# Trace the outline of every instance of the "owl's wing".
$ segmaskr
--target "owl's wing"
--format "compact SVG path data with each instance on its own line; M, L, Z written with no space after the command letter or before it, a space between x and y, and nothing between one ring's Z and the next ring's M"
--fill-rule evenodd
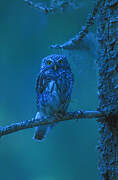
M39 100L39 98L41 94L42 94L45 89L47 85L46 81L43 79L45 79L43 74L41 73L39 73L37 78L36 81L36 88L37 98L36 102L38 106Z
M38 94L42 93L44 88L43 81L41 74L39 74L36 80L36 93Z

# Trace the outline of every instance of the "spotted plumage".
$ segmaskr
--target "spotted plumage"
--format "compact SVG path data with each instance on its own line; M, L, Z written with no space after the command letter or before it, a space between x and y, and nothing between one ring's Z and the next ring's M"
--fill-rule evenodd
M66 112L71 99L71 96L73 84L73 75L71 71L70 66L68 62L66 57L62 55L58 55L54 54L55 55L50 55L46 57L42 60L40 71L38 76L36 85L37 101L37 105L38 111L36 115L36 118L40 118L45 116L50 117L49 119L52 123L54 119L54 115L58 113L64 114ZM45 125L37 127L36 127L35 131L34 138L35 139L40 141L43 140L53 125Z

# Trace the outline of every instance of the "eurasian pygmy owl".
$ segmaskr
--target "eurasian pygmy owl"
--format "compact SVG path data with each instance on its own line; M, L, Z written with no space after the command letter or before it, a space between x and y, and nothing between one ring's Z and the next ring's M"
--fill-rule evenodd
M66 112L70 102L73 84L73 75L71 71L71 69L66 57L63 55L59 55L53 54L43 58L39 74L37 80L36 87L37 99L37 103L38 111L35 118L37 119L43 117L47 117L45 116L52 117L52 118L48 119L52 122L53 122L55 114L59 113L63 115ZM54 124L53 123L50 125L44 125L36 127L34 136L33 138L40 141L44 139L51 128Z

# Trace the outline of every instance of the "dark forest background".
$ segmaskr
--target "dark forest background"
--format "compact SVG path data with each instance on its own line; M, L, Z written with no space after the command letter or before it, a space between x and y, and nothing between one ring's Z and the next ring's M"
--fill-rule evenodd
M91 11L94 4L88 0L86 2L80 1L80 5L79 10L49 15L45 15L37 10L29 7L24 1L13 0L11 1L5 0L0 2L0 125L4 126L12 123L30 119L35 116L36 112L35 95L35 80L40 68L41 59L49 54L56 53L66 54L68 58L75 76L75 83L72 96L72 101L68 110L78 110L82 109L91 110L95 110L98 104L97 95L97 74L95 60L95 47L88 43L88 50L82 49L70 52L66 51L53 50L48 47L52 44L62 43L72 37L81 30L81 26L85 24L88 15ZM98 180L97 163L97 153L96 146L98 139L97 127L95 119L81 119L83 120L60 123L52 130L44 142L39 143L32 140L34 129L29 129L12 134L1 138L0 143L0 178L4 180L12 179L13 180L61 180ZM90 30L95 34L95 27Z

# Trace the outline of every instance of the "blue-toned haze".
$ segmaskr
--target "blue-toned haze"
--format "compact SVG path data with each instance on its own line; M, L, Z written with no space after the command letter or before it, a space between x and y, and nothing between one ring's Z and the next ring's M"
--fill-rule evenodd
M69 111L82 109L89 110L95 110L97 106L97 80L95 58L94 54L88 47L88 51L79 50L71 52L65 51L53 50L48 47L52 44L63 43L81 30L81 26L85 23L88 14L91 10L94 2L86 1L85 5L81 0L79 10L65 13L46 16L35 9L28 7L23 0L20 1L16 0L10 1L6 0L1 2L0 7L0 86L0 124L1 126L29 119L35 116L37 110L36 105L36 95L35 88L36 78L40 69L41 59L51 54L62 54L66 55L71 66L75 81ZM0 141L0 171L1 169L0 179L9 180L58 180L98 180L97 169L97 156L96 147L98 136L96 123L95 119L83 119L76 122L72 121L64 122L57 125L49 134L45 141L41 143L31 140L35 129L29 129L5 136Z

